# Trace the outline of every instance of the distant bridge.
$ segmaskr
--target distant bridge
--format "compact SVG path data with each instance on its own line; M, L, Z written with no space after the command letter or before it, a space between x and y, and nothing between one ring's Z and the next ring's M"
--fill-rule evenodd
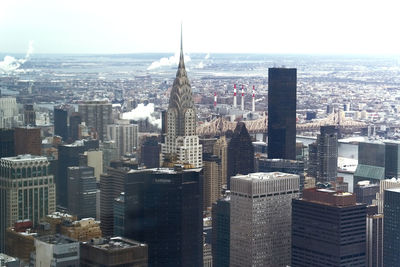
M333 125L337 125L342 133L349 133L361 130L361 128L367 127L367 124L363 122L353 120L349 118L346 118L342 112L337 112L330 114L327 118L315 120L311 122L305 123L296 123L296 130L298 133L302 132L306 132L319 131L321 126ZM197 134L200 136L212 136L225 134L226 131L230 130L234 131L236 126L236 122L232 122L227 119L221 117L208 122L202 124L197 127ZM252 134L259 133L268 133L268 116L263 116L259 118L260 119L244 121L246 125L247 130Z

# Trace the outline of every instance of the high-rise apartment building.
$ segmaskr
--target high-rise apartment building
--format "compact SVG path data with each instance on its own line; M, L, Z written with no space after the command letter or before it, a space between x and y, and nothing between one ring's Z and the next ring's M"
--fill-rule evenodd
M303 199L294 199L292 205L292 259L291 266L295 267L302 266L366 266L366 208L365 204L356 203L356 195L349 193L339 193L333 190L312 188L303 190Z
M92 218L96 218L96 197L97 191L96 178L94 175L94 168L90 167L83 166L79 167L76 166L72 167L67 167L67 174L68 180L67 184L68 200L68 209L69 213L76 215L79 219L91 217Z
M293 68L269 68L268 75L268 158L290 159L295 160L296 158L296 101L297 79L297 69Z
M199 139L196 133L196 125L197 121L196 110L193 99L191 87L189 81L185 67L182 43L182 39L181 38L180 59L177 73L172 87L166 119L166 136L165 141L162 145L162 155L164 163L173 162L185 164L189 164L196 168L202 167L202 147L199 143Z
M285 266L290 265L291 257L291 210L292 200L299 196L299 175L274 172L276 173L251 173L247 175L239 175L231 178L230 241L230 267L242 266L262 267Z
M383 248L383 262L385 267L394 267L399 265L400 259L400 218L400 188L394 188L385 190L384 199L384 225Z
M231 177L240 174L244 175L250 173L254 172L254 148L252 143L251 138L246 128L245 123L241 122L238 122L227 148L227 182L228 190L230 187L230 181Z
M28 126L26 127L14 128L15 154L18 155L28 154L37 155L41 155L41 135L40 128L38 128Z
M182 166L175 166L175 169L161 168L157 169L131 170L127 175L125 187L125 214L124 219L125 237L133 239L148 244L149 248L149 266L172 266L176 267L183 266L192 266L196 267L203 266L203 245L202 188L200 174L201 169L182 169Z
M133 153L138 147L138 125L134 124L130 124L128 120L119 120L114 124L107 125L107 139L115 141L117 145L118 151L118 156L122 156Z
M107 125L113 123L112 114L112 104L107 101L94 100L92 101L86 101L78 105L78 110L81 115L83 122L86 122L86 124L89 128L93 128L97 133L100 140L104 140L107 134Z
M43 217L50 213L55 211L55 188L54 177L49 172L49 163L46 157L27 155L21 155L21 156L0 158L0 188L1 192L0 222L0 230L1 244L0 251L4 251L4 243L5 229L13 225L16 221L28 219L36 226Z

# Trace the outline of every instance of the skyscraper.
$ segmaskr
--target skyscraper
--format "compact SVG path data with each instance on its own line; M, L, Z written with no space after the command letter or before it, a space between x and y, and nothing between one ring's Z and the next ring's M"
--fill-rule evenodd
M148 244L149 266L153 267L157 266L168 267L191 266L198 267L203 266L203 245L202 190L200 174L201 169L181 169L181 166L175 166L175 169L161 168L157 169L131 170L126 179L125 190L125 214L124 219L125 237L133 239Z
M69 131L69 137L71 141L74 141L79 139L79 126L82 121L82 119L80 113L76 112L73 112L70 117L69 120L70 124Z
M71 107L66 105L60 105L54 107L54 134L62 137L63 141L67 141L68 137L68 112Z
M228 145L227 154L227 180L228 190L230 187L230 177L240 174L244 175L250 173L254 172L254 148L252 143L251 138L247 130L244 122L238 122L231 139Z
M87 126L96 130L99 138L102 142L105 138L107 133L107 125L113 123L112 114L112 104L107 101L94 100L92 101L86 101L78 105L78 110L82 117L82 121L86 122Z
M311 188L303 190L303 198L298 200L294 199L292 206L292 261L291 266L295 267L304 266L366 266L366 208L365 204L356 204L356 195L349 193L338 193L332 190Z
M114 124L107 125L107 136L108 140L112 140L116 142L118 150L118 156L124 156L125 154L129 154L133 153L134 149L138 149L138 125L134 124L130 124L128 120L119 120Z
M40 128L30 127L31 126L28 126L24 127L14 128L15 140L15 154L18 155L28 154L37 155L41 155L41 135Z
M391 189L385 190L384 199L384 226L383 249L383 261L385 267L394 267L399 265L400 259L400 219L400 189L398 188Z
M213 266L225 267L229 267L230 259L230 196L226 196L225 198L220 199L213 203L212 210L212 250Z
M0 194L1 198L0 205L0 251L4 250L4 241L5 229L13 225L18 220L22 220L29 219L35 227L43 217L50 213L55 211L55 188L54 177L48 171L49 163L46 157L27 155L13 157L7 157L0 159Z
M181 37L180 59L178 69L171 92L167 114L167 121L166 138L165 143L162 144L162 156L164 162L171 162L188 163L197 168L202 167L202 147L199 143L199 139L196 133L196 121L197 121L195 105L193 100L191 87L187 75L185 67L182 43L182 35Z
M148 168L155 168L160 167L160 147L157 136L149 136L151 137L146 137L146 138L141 147L141 163Z
M275 172L273 173L253 173L246 175L239 175L231 178L230 242L230 266L233 267L257 266L261 267L286 266L290 264L291 252L291 211L292 199L299 196L299 175Z
M355 172L353 181L355 186L359 181L367 180L373 183L378 183L385 178L385 144L381 142L360 142L358 145L358 164Z
M320 133L317 137L317 174L315 178L317 182L331 182L335 181L337 176L338 156L338 130L336 126L320 126Z
M94 175L94 168L84 166L78 167L68 167L67 171L68 179L67 187L68 197L68 207L69 213L76 215L79 219L91 217L92 218L96 218L96 192L97 194L96 178Z
M297 76L297 69L293 68L269 68L268 75L268 158L290 159L295 160L296 158L296 98Z
M14 135L14 130L12 129L0 129L0 158L4 157L8 157L15 156L15 152Z
M395 177L396 178L400 178L400 142L396 141L386 141L385 144L385 178L388 179Z

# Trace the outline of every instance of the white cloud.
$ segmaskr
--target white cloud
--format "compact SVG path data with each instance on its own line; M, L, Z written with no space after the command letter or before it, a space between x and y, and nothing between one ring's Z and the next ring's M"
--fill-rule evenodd
M166 57L164 57L157 61L152 62L151 65L146 69L148 70L152 70L167 66L176 66L180 63L179 62L180 55L178 51L176 54L168 58ZM190 62L191 60L190 56L186 55L184 55L184 59L185 63Z

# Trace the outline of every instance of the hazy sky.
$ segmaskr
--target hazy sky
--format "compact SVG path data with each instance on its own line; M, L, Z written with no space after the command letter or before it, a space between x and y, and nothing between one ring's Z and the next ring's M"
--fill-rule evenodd
M336 0L272 0L257 1L211 0L182 1L174 0L114 0L100 1L78 0L0 0L0 52L25 53L31 39L34 43L34 53L125 53L148 52L174 52L179 48L180 22L183 21L184 46L185 52L200 52L287 53L389 53L400 54L400 1Z

